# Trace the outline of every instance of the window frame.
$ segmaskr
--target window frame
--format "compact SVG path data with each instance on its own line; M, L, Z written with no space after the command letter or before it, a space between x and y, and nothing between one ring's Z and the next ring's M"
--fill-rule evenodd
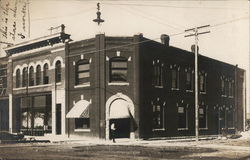
M178 123L177 121L177 130L179 131L184 130L188 130L189 128L188 122L189 124L188 117L188 109L189 105L187 104L188 105L181 104L180 106L177 102L177 115L178 113L177 119ZM180 122L179 122L181 118L180 119L180 114L182 114L186 117L184 117L185 121L185 127L181 127L180 124ZM184 112L185 113L180 113L179 107L182 107Z
M34 67L32 66L29 68L28 77L29 75L28 80L28 85L30 86L34 86L35 84L34 70Z
M55 64L55 81L56 83L60 83L62 79L62 64L60 60L57 60Z
M28 67L24 67L22 71L22 87L27 87L28 83Z
M163 75L164 77L163 72L164 63L162 63L158 60L154 60L156 61L153 61L153 76L152 85L157 88L163 88L164 84Z
M193 92L194 88L194 70L190 68L189 69L185 69L185 74L186 72L185 77L185 88L186 92ZM186 83L188 82L188 74L190 74L190 82L189 83L191 84ZM187 86L190 85L190 88Z
M112 83L127 83L128 81L128 59L125 57L119 56L115 56L117 57L112 57L109 62L109 82ZM117 78L116 76L116 79L114 74L113 76L113 71L119 71L117 72L121 71L125 73L122 75L126 76L124 78L124 80ZM112 63L118 63L120 62L126 64L126 67L113 67Z
M42 72L41 69L41 65L37 65L36 68L36 85L41 85L42 83L41 79L42 75L41 76Z
M90 63L88 59L82 59L78 61L75 66L75 86L86 85L86 84L90 84ZM82 66L86 65L87 67L87 69L79 71L79 68L82 64ZM88 73L88 76L81 78L79 78L79 75L82 74L84 73L86 73L84 74Z
M21 82L20 84L21 80L21 72L19 68L16 70L16 88L22 87L21 86Z
M157 102L155 102L151 101L152 113L152 131L162 131L166 130L166 126L165 122L166 118L165 116L166 108L166 102L160 102L160 100L158 97ZM161 123L159 123L159 127L154 124L155 122L156 121ZM158 109L159 106L159 111ZM160 117L160 121L159 120Z
M77 131L90 131L90 118L74 118L75 127L74 130ZM80 127L80 125L86 125L86 127Z
M180 67L175 65L171 66L173 65L170 66L171 72L171 89L174 90L180 90ZM173 79L174 77L173 76L173 72L174 70L176 74L175 73L176 76L175 77L177 78ZM175 84L175 86L173 86L173 81Z
M199 129L208 129L208 112L207 114L208 110L208 106L206 105L204 105L204 103L200 105L199 106L199 112L198 110L199 115L199 127L198 125ZM201 126L200 127L201 122L200 124L201 120L201 119L205 120L205 127ZM205 117L200 117L201 116L200 111L200 109L203 109L203 114L204 112L203 116Z
M206 94L207 92L207 73L203 72L200 72L199 75L199 90L200 94ZM202 83L201 78L202 77L204 77L203 81L203 85L201 85L201 81Z
M43 84L49 84L49 67L48 63L45 63L43 67Z

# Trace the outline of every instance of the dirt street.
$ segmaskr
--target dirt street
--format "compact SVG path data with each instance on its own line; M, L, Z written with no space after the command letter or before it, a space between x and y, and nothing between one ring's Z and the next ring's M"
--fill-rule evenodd
M232 160L238 159L245 160L250 160L250 140L243 139L239 139L235 140L232 139L228 140L204 140L197 143L193 141L189 142L168 141L160 140L151 141L123 142L118 142L114 144L110 142L106 143L97 142L93 143L86 142L62 143L43 143L21 144L0 144L0 160L11 160L16 159L29 160L33 159L40 160L50 160L54 159L67 160L83 159L90 160L129 160L133 159L140 160L150 160L171 159L212 160L210 159L228 160Z

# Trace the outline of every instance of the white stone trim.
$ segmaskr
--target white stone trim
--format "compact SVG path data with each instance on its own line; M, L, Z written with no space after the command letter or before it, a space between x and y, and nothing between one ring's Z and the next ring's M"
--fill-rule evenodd
M65 66L63 58L61 56L57 56L53 61L51 68L51 69L55 69L56 62L59 60L61 63L61 68L64 68Z
M129 108L134 119L135 115L135 110L133 101L127 96L121 93L118 93L114 95L109 98L106 103L106 126L105 130L106 134L105 139L108 140L109 140L109 119L110 107L113 101L115 101L117 99L122 99L126 100L129 104ZM130 138L133 139L135 138L135 135L133 131L131 131L130 134Z
M21 65L17 65L14 69L13 74L13 76L16 76L16 72L19 68L20 70L20 76L21 74L22 69L20 68L22 68Z
M60 51L64 51L65 48L63 47L61 48L51 49L51 53L59 52Z
M44 66L47 62L48 66L49 71L51 69L51 65L49 60L47 59L46 59L42 62L42 67L41 65L42 68L42 72L43 70Z

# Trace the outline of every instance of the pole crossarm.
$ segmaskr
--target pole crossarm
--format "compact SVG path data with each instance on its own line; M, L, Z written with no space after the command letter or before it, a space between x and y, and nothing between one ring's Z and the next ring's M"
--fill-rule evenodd
M188 37L195 36L195 134L196 140L198 143L199 139L199 97L198 78L198 35L209 33L210 33L210 31L200 32L199 34L198 29L199 29L211 26L209 25L203 25L205 26L201 26L185 30L185 32L191 31L195 32L192 34L186 35L183 37Z

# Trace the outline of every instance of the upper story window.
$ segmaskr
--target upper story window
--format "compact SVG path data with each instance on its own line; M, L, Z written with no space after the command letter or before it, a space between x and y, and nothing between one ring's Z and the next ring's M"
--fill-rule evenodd
M199 128L207 128L207 106L202 103L199 108Z
M200 72L199 79L200 80L199 83L200 93L204 93L202 94L206 93L206 88L207 90L206 85L207 82L206 81L207 74L203 72L201 74Z
M24 67L22 71L22 87L23 87L27 86L28 80L28 72L27 67Z
M184 104L177 104L178 114L178 130L187 129L188 129L188 105L185 106Z
M231 79L228 83L229 97L232 97L230 98L234 97L234 81L232 80Z
M17 69L16 74L16 88L19 88L20 86L21 74L20 76L21 72L20 74L20 69Z
M55 70L55 77L56 83L61 82L61 61L58 60L56 63Z
M187 69L185 70L186 74L186 80L185 84L187 92L188 91L193 91L193 84L194 78L194 74L193 70L189 69Z
M171 88L174 89L179 89L179 73L180 67L177 67L175 64L174 66L170 66L171 72Z
M49 71L47 62L43 67L43 84L48 84L49 82L49 72L48 74Z
M41 67L39 64L36 68L36 85L40 85L41 83Z
M152 119L153 127L152 126L153 130L164 130L165 128L165 123L164 125L165 117L165 104L166 104L165 102L161 103L158 98L157 101L158 102L151 102L152 104L153 115Z
M32 65L29 69L29 86L34 86L34 69Z
M114 57L110 59L110 82L127 82L127 78L128 64L128 59L124 57Z
M163 85L163 68L164 64L162 62L161 64L159 60L156 61L153 61L153 82L152 82L155 87L162 87Z
M221 77L221 94L222 96L226 96L226 79L223 77Z
M82 59L84 60L79 60L76 65L76 74L75 81L76 79L75 84L77 85L86 84L90 82L90 64L88 60L86 59Z

